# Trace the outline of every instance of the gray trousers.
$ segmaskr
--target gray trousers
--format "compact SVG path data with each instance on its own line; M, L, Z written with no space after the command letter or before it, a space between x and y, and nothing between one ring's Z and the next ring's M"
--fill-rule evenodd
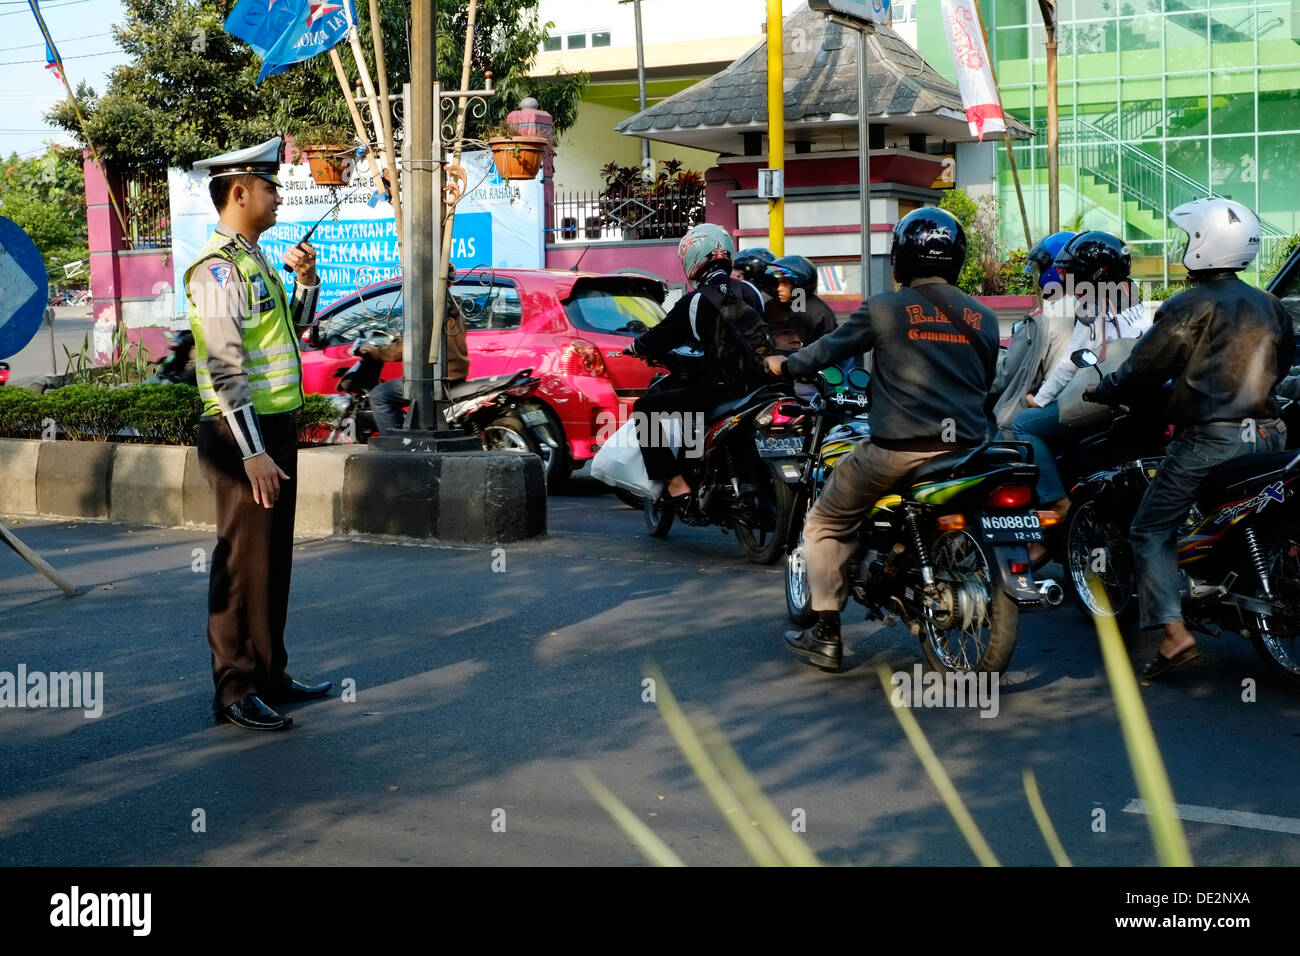
M957 450L929 451L894 451L866 442L861 442L836 465L824 490L809 512L804 525L804 543L811 594L811 606L814 611L839 611L847 594L846 566L854 551L862 522L876 502L906 476L931 458Z

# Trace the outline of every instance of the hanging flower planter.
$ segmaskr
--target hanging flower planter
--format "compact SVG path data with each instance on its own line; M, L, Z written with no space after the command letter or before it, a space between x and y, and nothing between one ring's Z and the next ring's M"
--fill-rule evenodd
M494 164L502 177L508 180L529 180L534 179L543 162L546 147L549 141L546 137L516 135L507 137L494 137L487 140L488 145L492 152Z
M308 163L313 180L319 185L328 186L343 186L346 181L343 176L343 169L346 158L352 153L348 147L339 145L314 145L301 147L301 153Z

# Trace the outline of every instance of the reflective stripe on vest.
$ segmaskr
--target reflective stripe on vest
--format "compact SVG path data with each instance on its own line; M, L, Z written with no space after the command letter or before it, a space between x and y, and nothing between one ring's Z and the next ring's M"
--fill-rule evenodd
M189 296L189 280L194 269L202 262L215 256L232 264L237 272L230 281L244 281L248 292L249 317L240 324L244 353L243 365L255 411L259 414L274 414L296 410L303 404L299 345L291 322L289 302L283 285L274 273L266 271L255 257L233 238L214 233L184 275L190 325L195 341L196 378L203 404L203 418L222 414L207 365L208 353L197 306Z

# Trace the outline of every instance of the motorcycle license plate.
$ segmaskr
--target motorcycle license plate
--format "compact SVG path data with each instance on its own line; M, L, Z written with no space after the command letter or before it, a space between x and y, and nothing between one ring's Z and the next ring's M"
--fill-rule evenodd
M538 426L547 424L547 417L544 411L533 409L531 410L522 410L521 415L522 420L526 425L533 426Z
M1033 513L980 515L980 528L985 541L995 543L1034 542L1043 540L1038 515Z
M803 450L803 438L796 436L791 437L771 438L755 438L756 447L760 456L766 458L776 458L796 456L801 454Z

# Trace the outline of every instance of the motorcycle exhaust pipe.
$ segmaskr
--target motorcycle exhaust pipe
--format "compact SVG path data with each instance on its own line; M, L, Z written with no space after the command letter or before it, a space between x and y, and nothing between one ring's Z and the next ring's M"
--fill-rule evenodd
M1063 589L1053 579L1047 579L1038 583L1038 589L1041 600L1044 606L1051 607L1056 607L1062 604L1064 597Z

